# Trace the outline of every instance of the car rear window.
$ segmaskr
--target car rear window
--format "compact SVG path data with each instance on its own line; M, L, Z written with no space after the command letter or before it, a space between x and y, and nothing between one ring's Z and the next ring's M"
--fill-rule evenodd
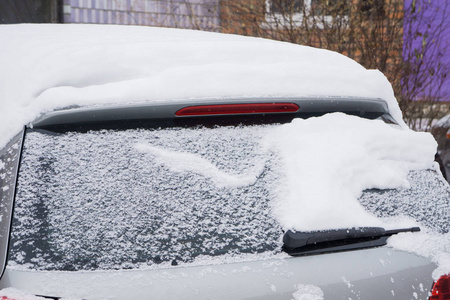
M56 133L39 129L29 130L26 135L18 181L8 265L13 268L41 270L98 270L156 268L188 264L218 256L229 262L248 254L269 257L281 253L283 230L274 216L273 206L284 194L280 189L286 181L279 154L264 143L264 137L281 125L265 124L259 125L205 126L92 131ZM366 210L377 217L388 218L403 216L413 218L431 230L442 233L449 232L449 187L434 170L417 170L409 172L410 187L385 190L365 190L359 200ZM331 144L328 151L334 151Z
M238 126L214 128L192 128L140 129L120 131L108 130L59 134L36 131L27 134L18 184L12 238L11 262L35 269L54 270L126 269L165 263L176 265L202 255L212 256L221 254L256 253L278 251L282 230L272 217L269 201L278 182L276 157L262 150L258 141L269 125L261 126Z

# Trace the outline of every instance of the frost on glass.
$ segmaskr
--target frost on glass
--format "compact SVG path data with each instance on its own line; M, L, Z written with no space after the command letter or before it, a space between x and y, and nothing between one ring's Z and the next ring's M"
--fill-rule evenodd
M279 251L282 231L272 217L269 202L278 179L273 171L277 164L272 154L262 150L259 142L265 126L218 128L110 131L90 132L85 134L71 133L60 135L32 132L27 134L18 186L12 237L11 263L33 269L54 270L122 269L154 266L163 263L175 265L192 261L200 255L275 252Z
M442 177L437 174L435 170L410 171L408 175L408 180L410 184L410 188L379 190L374 189L365 191L360 199L361 204L370 212L379 217L407 216L411 217L427 228L438 233L448 233L450 230L450 186L446 183Z
M60 134L36 131L27 133L18 184L9 263L12 267L43 270L74 270L154 268L199 262L213 256L229 261L241 254L262 254L266 258L281 252L282 229L273 216L274 203L282 197L286 180L280 158L276 152L268 148L263 139L276 125L206 128L172 128L152 130L139 129L120 131L107 130L84 133L70 133ZM433 170L411 171L409 177L411 188L394 190L366 190L359 200L368 211L379 217L405 215L438 232L449 232L449 187Z

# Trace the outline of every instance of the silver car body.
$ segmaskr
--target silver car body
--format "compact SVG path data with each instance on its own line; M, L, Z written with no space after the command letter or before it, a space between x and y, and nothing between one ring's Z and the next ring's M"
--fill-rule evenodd
M305 288L304 294L311 291L311 299L321 299L310 286L319 288L323 293L323 299L427 299L432 283L431 273L436 266L424 257L384 247L378 248L302 257L292 257L225 264L218 263L210 265L182 267L154 270L75 272L16 271L7 269L1 281L2 288L11 286L41 295L69 297L77 297L85 299L293 299L296 292Z
M436 266L430 259L386 246L381 246L318 254L292 257L282 252L275 255L257 254L239 255L231 260L223 259L219 256L174 266L166 265L162 267L131 270L92 270L68 271L24 270L6 266L0 282L0 288L12 287L38 295L44 295L50 297L73 297L87 299L423 299L427 299L433 282L431 275ZM27 130L77 124L94 120L127 120L147 118L159 119L172 115L182 106L200 104L187 101L175 104L73 109L53 112L43 116L30 125ZM369 114L373 113L390 121L386 105L382 100L333 98L315 102L310 99L288 99L304 108L306 114L322 114L335 111L350 113ZM5 264L9 246L3 239L2 253ZM286 99L264 99L267 103L286 102ZM9 227L2 226L2 236L8 236ZM210 103L236 103L236 100L221 101L215 100ZM444 193L449 193L448 188L438 184ZM7 209L4 220L12 221ZM249 103L261 101L246 99ZM376 203L380 200L368 200Z

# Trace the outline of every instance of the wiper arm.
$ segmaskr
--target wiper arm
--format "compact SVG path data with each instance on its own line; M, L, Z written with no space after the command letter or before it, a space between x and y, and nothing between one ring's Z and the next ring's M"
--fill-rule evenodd
M294 256L301 255L319 254L319 253L343 251L357 249L382 246L386 244L387 237L403 232L416 232L421 231L419 227L390 230L386 230L380 227L361 227L359 228L354 228L309 232L295 232L288 230L283 237L283 250L289 254Z
M385 230L385 235L389 236L400 233L405 232L419 232L420 230L420 228L418 227L410 227L412 228L399 229L389 230Z

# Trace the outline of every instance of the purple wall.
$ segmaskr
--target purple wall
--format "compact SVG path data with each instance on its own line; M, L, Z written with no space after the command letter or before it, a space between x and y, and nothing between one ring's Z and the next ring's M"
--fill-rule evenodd
M405 0L404 49L404 57L415 57L417 62L420 57L420 51L425 40L427 51L423 57L424 65L430 65L436 68L424 71L429 73L415 84L423 84L423 90L413 98L420 99L426 97L435 97L439 101L450 101L450 76L449 72L450 66L450 1L446 0L414 0L416 4L416 10L411 13L411 7L413 0ZM414 38L408 33L410 28L412 28L412 33L420 33ZM440 61L442 64L442 69L438 70L437 66ZM442 32L437 30L442 28ZM414 50L418 51L416 54Z

